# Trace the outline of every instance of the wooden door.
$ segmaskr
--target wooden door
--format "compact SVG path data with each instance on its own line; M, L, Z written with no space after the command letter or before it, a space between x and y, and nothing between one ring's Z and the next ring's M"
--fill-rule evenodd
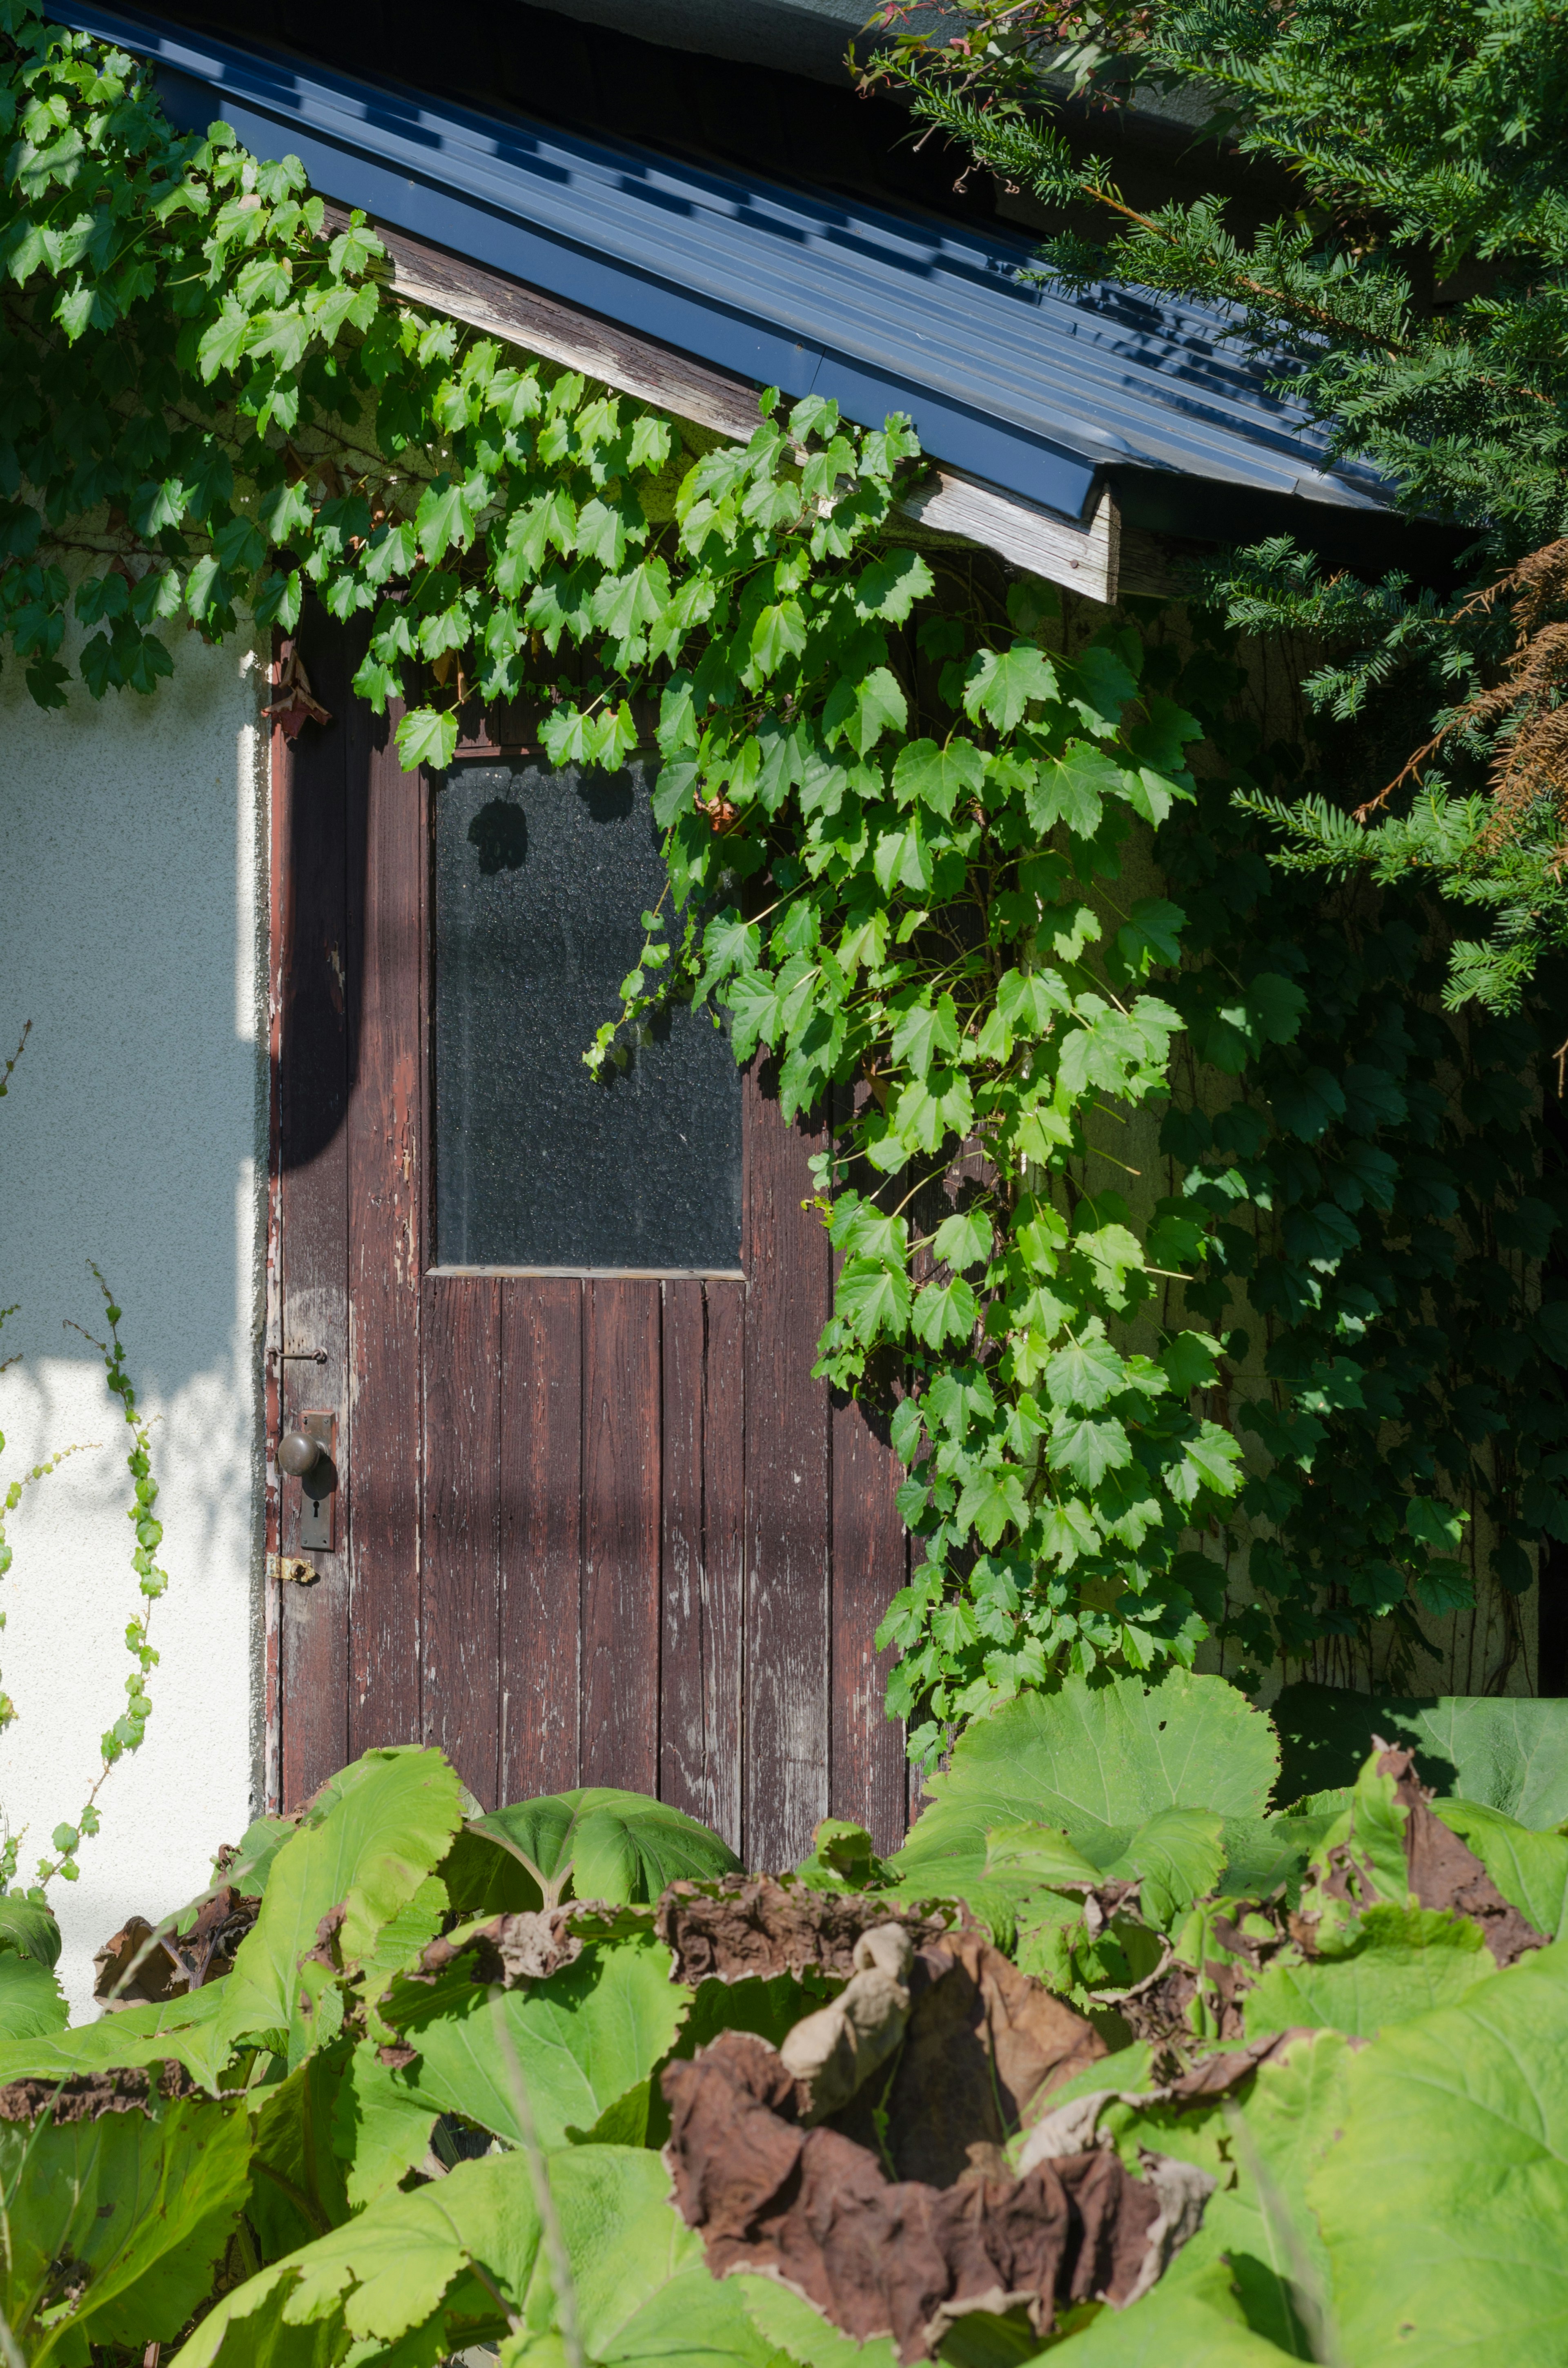
M444 784L400 772L392 729L351 694L352 635L316 610L301 622L300 652L332 723L274 734L272 868L273 1173L269 1237L268 1447L304 1411L335 1416L339 1477L331 1550L301 1545L301 1489L269 1465L268 1797L291 1808L365 1748L416 1738L440 1745L485 1804L589 1783L653 1792L718 1828L753 1867L792 1864L827 1813L862 1820L885 1850L904 1831L907 1794L901 1732L885 1719L874 1628L907 1568L886 1431L809 1374L831 1294L831 1252L806 1199L824 1122L784 1124L766 1064L741 1080L735 1256L729 1269L525 1270L439 1259L434 1178L436 820ZM457 766L509 761L481 723Z

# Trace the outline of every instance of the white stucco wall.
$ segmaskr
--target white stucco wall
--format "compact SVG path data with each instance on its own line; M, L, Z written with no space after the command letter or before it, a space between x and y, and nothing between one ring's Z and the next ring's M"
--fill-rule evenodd
M20 1359L0 1375L1 1486L53 1448L100 1441L29 1490L9 1526L16 1558L1 1588L0 1681L20 1713L0 1746L0 1804L12 1827L27 1825L20 1871L28 1877L56 1823L74 1819L98 1767L98 1736L124 1707L125 1622L137 1606L124 1425L97 1359L66 1319L101 1332L101 1301L85 1260L97 1258L122 1305L129 1366L153 1431L169 1591L153 1608L153 1713L141 1753L115 1769L101 1793L102 1832L82 1845L80 1881L51 1886L66 1940L62 1972L77 2013L88 2006L93 1951L133 1912L162 1913L204 1885L217 1845L238 1838L252 1809L254 1622L260 1580L260 1356L266 1145L264 751L255 653L234 642L217 651L178 636L176 676L147 700L127 692L44 714L31 704L14 660L0 677L0 1038L8 1055L28 1019L33 1032L0 1111L0 1304L21 1303L0 1334L0 1355Z

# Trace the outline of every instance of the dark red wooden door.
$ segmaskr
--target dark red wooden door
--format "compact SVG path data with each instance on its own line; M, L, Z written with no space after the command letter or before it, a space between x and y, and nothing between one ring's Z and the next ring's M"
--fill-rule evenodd
M336 1416L340 1477L332 1551L300 1546L301 1487L271 1472L267 1790L290 1807L365 1748L415 1738L439 1744L485 1804L588 1782L654 1792L718 1828L753 1866L790 1864L827 1813L863 1820L885 1850L903 1833L907 1795L901 1732L885 1720L874 1627L907 1567L892 1450L859 1408L809 1375L831 1293L830 1248L806 1198L823 1126L783 1123L766 1067L744 1081L740 1278L438 1270L431 1258L431 783L399 770L392 731L352 695L350 634L316 612L302 622L299 647L330 722L274 741L272 947L275 1154L270 1237L269 1440L307 1409Z

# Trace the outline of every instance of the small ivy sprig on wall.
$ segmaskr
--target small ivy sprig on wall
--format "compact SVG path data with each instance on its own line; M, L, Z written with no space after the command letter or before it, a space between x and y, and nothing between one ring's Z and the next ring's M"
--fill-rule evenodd
M29 1896L41 1902L44 1887L56 1877L74 1882L80 1873L76 1856L81 1840L100 1831L99 1793L111 1770L122 1757L140 1748L152 1706L146 1681L159 1656L147 1641L152 1603L167 1589L168 1578L154 1558L164 1534L154 1510L159 1491L152 1474L150 1430L138 1407L118 1328L122 1315L98 1267L88 1261L105 1301L110 1337L107 1342L72 1324L104 1358L108 1388L119 1400L132 1442L127 1460L134 1485L134 1497L127 1515L136 1530L132 1562L146 1607L127 1623L124 1642L136 1666L126 1682L127 1710L101 1737L99 1772L74 1823L61 1822L51 1835L55 1857L40 1859ZM70 1456L85 1451L96 1442L78 1442L44 1458L8 1484L0 1501L0 1580L10 1572L15 1552L6 1533L6 1518L18 1508L26 1489L56 1471ZM0 1893L15 1884L23 1833L7 1828L0 1847ZM19 1715L9 1693L0 1693L0 1734ZM0 1322L16 1312L15 1306L0 1311ZM8 1615L0 1611L0 1630ZM0 1453L6 1442L0 1431Z
M58 1875L68 1882L78 1879L76 1854L82 1839L99 1831L98 1794L116 1763L141 1747L152 1709L146 1680L161 1656L147 1642L153 1603L166 1591L169 1577L154 1559L164 1531L154 1512L160 1488L151 1470L151 1440L148 1421L140 1414L119 1330L122 1314L99 1268L87 1261L102 1293L109 1336L107 1342L75 1326L104 1358L108 1391L120 1400L122 1417L132 1437L127 1463L134 1486L133 1500L127 1511L136 1540L131 1557L144 1607L126 1624L125 1645L135 1666L126 1681L127 1709L100 1737L101 1767L74 1825L62 1821L51 1835L57 1858L40 1860L34 1881L41 1887Z

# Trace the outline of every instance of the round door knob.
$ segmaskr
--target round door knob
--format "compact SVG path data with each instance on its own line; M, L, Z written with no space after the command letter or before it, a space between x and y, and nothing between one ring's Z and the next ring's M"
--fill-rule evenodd
M320 1443L313 1438L299 1429L291 1429L284 1432L278 1442L277 1461L281 1470L290 1476L302 1479L315 1465L322 1452Z

